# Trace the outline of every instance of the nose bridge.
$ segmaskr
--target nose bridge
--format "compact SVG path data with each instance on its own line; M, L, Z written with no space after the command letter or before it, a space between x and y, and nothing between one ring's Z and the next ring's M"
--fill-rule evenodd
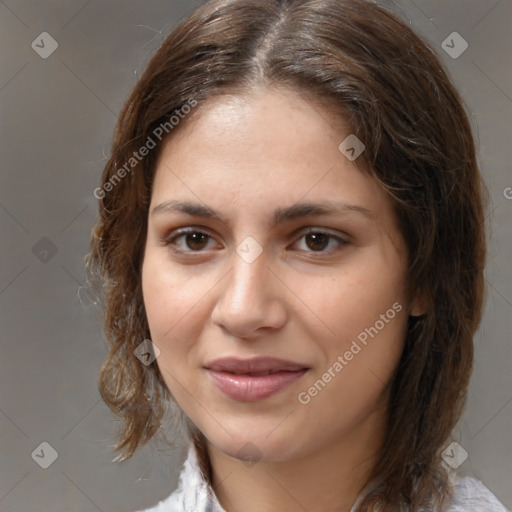
M248 262L236 255L234 259L233 266L226 284L225 295L231 305L231 310L241 314L255 308L261 308L263 303L269 299L269 282L265 259L261 256L254 261Z
M270 272L267 267L268 262L263 254L252 261L244 259L243 255L235 254L233 260L233 265L224 282L223 288L212 313L212 320L233 334L239 337L249 337L262 327L270 327L277 328L286 320L286 310L280 297L276 295L277 291Z

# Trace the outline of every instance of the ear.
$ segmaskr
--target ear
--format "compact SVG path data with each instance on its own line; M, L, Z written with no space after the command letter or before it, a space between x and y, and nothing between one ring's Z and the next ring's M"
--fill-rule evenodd
M424 290L418 289L415 293L409 307L409 315L416 317L420 316L426 313L428 309L428 302L426 294Z

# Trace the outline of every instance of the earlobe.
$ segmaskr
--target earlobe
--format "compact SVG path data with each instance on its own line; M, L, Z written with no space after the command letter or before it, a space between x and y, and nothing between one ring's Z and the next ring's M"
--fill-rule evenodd
M409 313L410 316L418 317L423 315L427 312L428 308L428 301L424 290L417 290L414 295L413 299L410 304L410 308Z

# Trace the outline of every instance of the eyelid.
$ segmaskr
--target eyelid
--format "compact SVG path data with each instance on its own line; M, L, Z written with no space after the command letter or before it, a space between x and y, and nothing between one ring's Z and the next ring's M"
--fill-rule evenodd
M325 234L348 243L350 238L348 234L340 232L336 230L328 228L311 226L311 227L302 228L295 233L294 236L301 236L313 233L317 234L318 233Z
M293 235L294 238L296 238L311 234L320 234L327 235L340 241L346 243L350 243L351 237L346 233L341 232L334 229L312 226L307 227L299 229Z
M171 240L176 238L181 235L193 233L200 233L205 234L209 236L212 236L208 229L201 227L192 226L183 227L172 230L169 234L165 236L165 240Z
M315 227L309 227L304 229L299 230L293 235L294 241L291 246L296 245L303 237L309 234L324 234L338 242L339 246L333 249L321 251L315 251L311 250L307 251L302 251L310 254L315 255L315 254L320 255L324 254L325 255L335 252L339 251L341 247L351 244L350 238L347 234L343 235L339 232L334 233L333 231L327 228Z
M333 249L322 251L301 251L313 254L329 254L338 250L344 246L350 244L350 237L345 234L343 235L339 232L326 228L311 226L297 230L292 236L293 238L292 246L300 242L301 239L309 234L324 234L340 243L338 247ZM216 237L212 235L207 228L191 226L174 229L170 234L163 239L164 246L172 246L174 241L185 235L193 233L200 233L205 235L214 241ZM205 249L196 251L189 249L180 249L173 246L172 251L179 253L186 253L199 255L207 251Z
M189 227L184 227L173 230L170 234L164 237L163 242L164 246L172 246L174 241L185 235L193 233L200 233L206 235L211 240L215 240L215 237L210 233L208 229L191 226L187 226ZM178 249L179 248L173 248L174 251L181 253L201 254L205 250L198 251Z

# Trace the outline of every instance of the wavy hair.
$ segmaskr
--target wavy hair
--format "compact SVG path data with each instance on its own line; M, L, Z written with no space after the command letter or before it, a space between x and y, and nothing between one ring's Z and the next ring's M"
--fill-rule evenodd
M362 0L212 0L195 10L174 29L154 54L123 107L113 136L111 155L103 171L99 201L99 216L93 231L87 263L91 284L100 293L109 352L99 377L99 389L105 402L122 421L117 448L126 459L158 432L170 394L156 364L142 365L133 350L150 335L141 291L141 271L153 177L161 142L139 161L130 160L162 123L192 100L197 102L196 109L165 137L170 137L194 116L209 99L226 93L244 95L252 88L281 86L327 106L342 117L367 148L361 156L366 171L390 194L409 253L408 279L412 290L422 290L429 308L424 315L409 319L404 349L392 380L388 420L383 446L372 475L378 483L361 500L356 511L418 510L433 503L440 505L452 493L440 453L463 410L472 367L474 334L481 319L484 286L483 273L485 256L484 201L485 190L478 168L471 126L463 103L434 51L397 16L373 3ZM212 478L203 435L189 423L190 436L198 450L201 467L206 478ZM127 170L126 161L135 164Z

